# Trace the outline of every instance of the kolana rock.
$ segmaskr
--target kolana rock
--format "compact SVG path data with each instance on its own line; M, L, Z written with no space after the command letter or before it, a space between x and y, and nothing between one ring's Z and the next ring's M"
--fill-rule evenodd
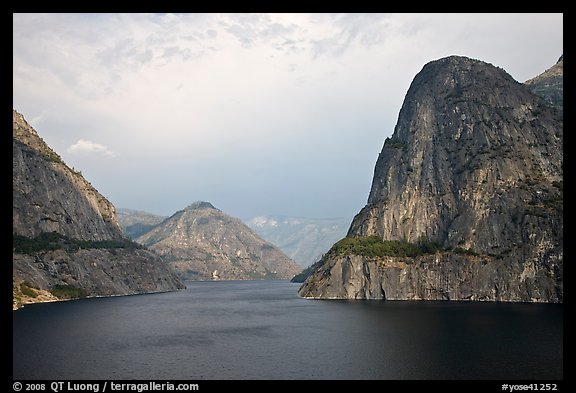
M177 290L185 287L173 270L154 253L130 241L123 235L117 220L114 206L76 171L69 168L62 160L42 139L17 111L13 111L13 309L20 308L22 304L82 297L122 295Z
M186 208L177 212L135 240L155 251L170 263L185 280L210 280L214 279L227 280L254 279L290 279L302 269L274 245L263 240L240 220L226 214L208 202L195 202Z
M469 300L547 302L563 302L563 113L531 91L530 86L519 83L502 69L481 61L452 55L426 64L414 79L407 93L392 138L387 138L376 163L373 181L367 204L353 220L345 241L338 243L315 265L314 270L298 291L301 296L311 298L414 300ZM435 245L413 255L404 255L397 248L404 244ZM365 239L380 239L371 243Z

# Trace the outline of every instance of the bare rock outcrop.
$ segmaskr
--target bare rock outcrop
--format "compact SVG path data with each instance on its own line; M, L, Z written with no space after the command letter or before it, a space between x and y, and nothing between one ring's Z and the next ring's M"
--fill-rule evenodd
M299 266L274 245L265 241L239 219L229 216L208 202L195 202L186 208L177 212L135 240L162 255L184 278L194 280L204 280L219 279L223 280L246 279L289 279L302 270Z
M457 56L452 56L426 64L414 79L407 93L392 137L386 140L375 167L373 181L367 204L352 221L347 237L375 237L385 240L399 240L415 243L424 241L438 244L441 250L434 255L414 257L403 268L387 259L368 261L359 256L341 256L329 253L300 290L301 296L322 298L343 297L402 299L466 299L559 302L563 297L563 121L561 113L532 92L529 87L516 81L502 69L481 61ZM344 291L353 281L345 271L358 273L366 283L356 280L354 285L372 290ZM452 250L467 250L469 254L457 253ZM461 282L462 274L469 278Z

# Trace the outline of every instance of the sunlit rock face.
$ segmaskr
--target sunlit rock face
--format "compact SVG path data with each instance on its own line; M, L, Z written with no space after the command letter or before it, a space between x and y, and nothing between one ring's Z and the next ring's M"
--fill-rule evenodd
M209 203L198 201L179 211L135 240L162 255L186 280L205 280L220 279L224 280L247 279L290 279L302 270L299 266L275 246L261 238L239 219L229 216Z
M300 290L301 296L323 298L459 299L558 302L563 298L562 274L563 258L563 121L561 111L531 91L530 87L516 81L502 69L484 62L463 57L453 56L427 63L414 79L407 93L392 137L387 139L376 163L373 181L367 204L354 219L348 233L350 237L377 236L384 240L404 240L415 243L423 240L438 243L443 250L434 255L393 262L356 256L326 258ZM455 254L454 250L468 250L467 254Z

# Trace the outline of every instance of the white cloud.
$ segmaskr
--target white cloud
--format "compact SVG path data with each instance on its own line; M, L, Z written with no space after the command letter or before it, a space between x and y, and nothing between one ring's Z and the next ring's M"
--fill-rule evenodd
M104 145L92 142L92 141L81 139L74 144L70 146L67 150L68 153L77 155L92 154L102 154L110 157L114 157L116 155L109 148Z

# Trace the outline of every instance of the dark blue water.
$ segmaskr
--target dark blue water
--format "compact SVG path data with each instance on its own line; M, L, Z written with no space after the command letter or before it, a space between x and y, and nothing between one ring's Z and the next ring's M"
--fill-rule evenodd
M283 281L221 281L217 282L189 282L187 291L122 297L89 299L70 302L31 305L13 313L13 379L382 379L563 379L563 305L438 302L323 301L300 299L296 293L299 285Z

